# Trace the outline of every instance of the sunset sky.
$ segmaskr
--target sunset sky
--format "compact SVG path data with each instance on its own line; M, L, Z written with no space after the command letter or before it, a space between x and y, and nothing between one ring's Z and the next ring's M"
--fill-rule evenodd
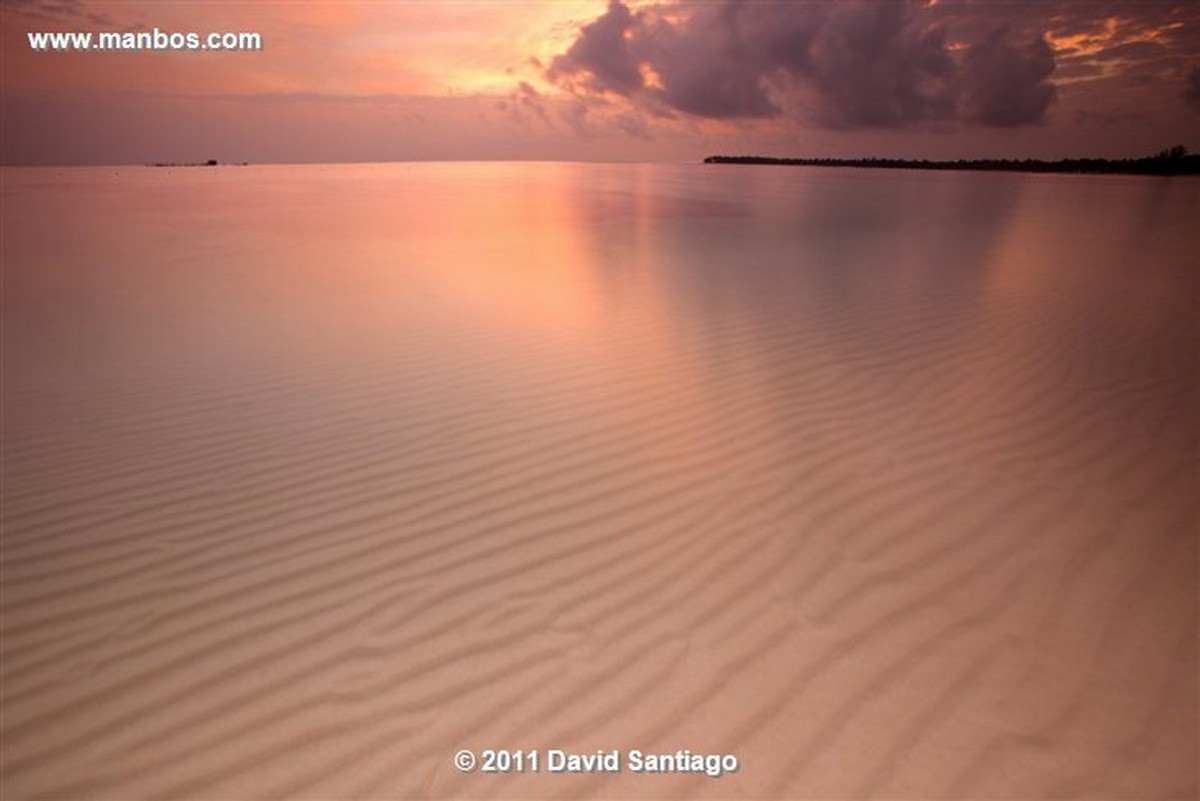
M576 2L564 0L468 2L88 2L84 0L0 0L3 25L3 161L7 164L143 163L157 161L307 162L466 159L690 161L715 153L805 156L990 157L1140 156L1177 144L1200 150L1200 2L721 2ZM26 34L41 31L151 31L258 32L262 51L34 52Z

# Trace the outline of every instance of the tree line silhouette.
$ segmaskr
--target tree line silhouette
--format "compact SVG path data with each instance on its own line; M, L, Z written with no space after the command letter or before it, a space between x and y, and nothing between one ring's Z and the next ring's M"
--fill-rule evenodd
M1004 159L963 159L952 161L937 161L921 159L862 158L856 159L812 158L780 158L756 156L710 156L704 159L705 164L753 164L897 169L1006 171L1013 172L1125 174L1170 176L1200 174L1200 155L1188 153L1184 146L1178 145L1161 151L1153 156L1131 159L1063 159L1052 161L1029 159L1020 160Z

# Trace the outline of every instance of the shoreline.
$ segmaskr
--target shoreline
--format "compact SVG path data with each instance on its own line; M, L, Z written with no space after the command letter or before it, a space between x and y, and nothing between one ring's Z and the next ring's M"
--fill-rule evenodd
M865 158L857 159L815 158L784 158L757 156L710 156L703 159L703 164L729 164L752 165L828 167L846 167L872 169L944 170L959 171L991 171L1037 173L1146 175L1157 176L1200 175L1200 155L1165 151L1157 156L1135 159L1064 159L1055 161L995 159L968 159L952 161L939 161L916 159Z

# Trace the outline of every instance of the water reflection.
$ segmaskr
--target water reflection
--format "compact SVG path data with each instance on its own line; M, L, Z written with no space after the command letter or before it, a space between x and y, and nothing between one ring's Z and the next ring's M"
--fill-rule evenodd
M249 375L311 369L320 364L362 370L401 360L472 365L474 379L510 385L555 371L572 375L564 390L582 395L661 373L726 399L729 382L741 382L758 405L770 403L750 385L785 387L807 369L857 370L867 363L883 386L943 364L938 376L948 382L957 358L973 382L981 365L1009 365L1012 346L994 338L994 316L1019 305L1040 323L1025 329L1060 338L1082 330L1096 343L1112 336L1158 343L1158 326L1185 327L1194 303L1178 291L1179 274L1194 257L1194 241L1182 228L1195 204L1195 190L1173 181L674 165L480 164L406 164L178 170L11 171L6 205L6 358L19 387L86 373L140 380L237 382ZM565 369L595 359L598 370Z

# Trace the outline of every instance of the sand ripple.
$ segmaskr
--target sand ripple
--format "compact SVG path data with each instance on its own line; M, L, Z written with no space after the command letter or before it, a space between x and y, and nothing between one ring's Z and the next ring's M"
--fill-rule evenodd
M199 332L241 331L198 340L118 296L119 246L87 295L50 310L36 269L78 276L80 254L25 233L6 262L5 353L3 487L3 794L5 798L765 797L1154 798L1196 797L1198 487L1196 274L1180 272L1184 227L1145 232L1086 227L1065 242L1038 211L1061 191L1137 194L1138 182L1093 187L1031 178L984 250L964 255L938 239L899 254L889 234L857 257L853 286L839 288L842 246L806 231L756 251L743 216L696 221L669 205L649 235L589 214L587 192L569 201L572 243L548 253L470 250L421 229L419 249L395 229L400 201L388 195L377 220L322 207L345 235L389 242L325 281L319 240L312 267L276 268L263 280L283 301L265 310L233 303L243 286L195 300ZM455 750L487 748L733 752L743 769L717 780L696 776L459 774L450 762ZM468 223L461 241L489 243L523 222L535 242L546 220L518 212ZM219 243L198 241L174 284L157 291L198 294ZM60 189L110 226L137 225L140 213ZM101 305L106 343L80 334L88 304ZM1154 241L1158 261L1132 276L1125 256ZM506 201L504 180L484 185L480 209ZM801 208L788 189L755 213ZM263 267L254 251L212 280ZM541 271L572 270L573 282L547 286ZM1059 257L1082 248L1088 270ZM699 195L727 191L695 176ZM220 215L217 195L195 200Z

